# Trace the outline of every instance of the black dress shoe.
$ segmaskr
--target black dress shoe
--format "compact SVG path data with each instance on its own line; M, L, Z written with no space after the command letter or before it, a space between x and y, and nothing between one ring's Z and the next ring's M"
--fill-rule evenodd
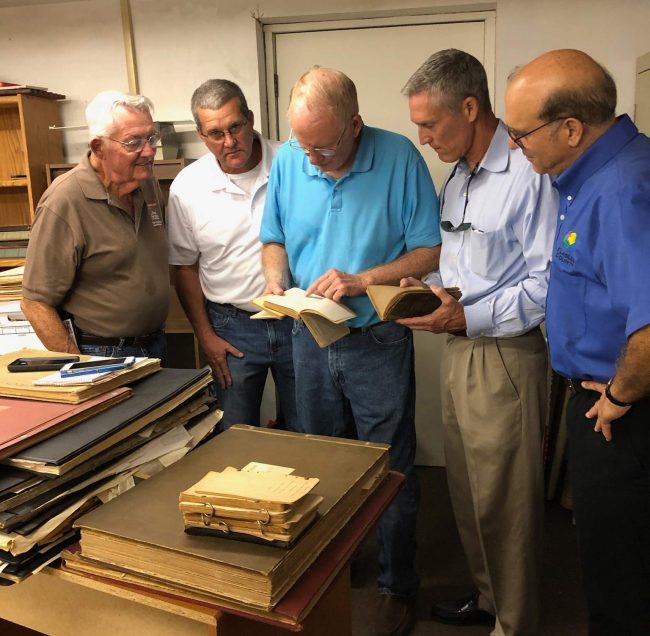
M408 636L412 629L414 621L414 598L387 594L380 594L379 600L376 610L373 636Z
M434 604L432 610L432 617L441 622L454 625L481 625L494 626L495 622L495 618L491 613L479 608L478 602L479 598L478 592L459 600L443 601Z

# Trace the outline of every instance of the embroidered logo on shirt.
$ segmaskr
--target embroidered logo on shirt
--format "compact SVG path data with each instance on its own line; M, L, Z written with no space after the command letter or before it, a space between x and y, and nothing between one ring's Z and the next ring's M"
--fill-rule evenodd
M154 203L147 203L147 209L148 209L152 225L152 226L157 227L162 226L163 224L159 211L157 203L153 202Z
M569 251L573 248L576 242L577 238L577 233L574 231L569 231L565 236L563 240L564 245Z
M575 265L575 258L572 253L575 247L577 239L577 233L574 231L570 231L563 237L562 244L558 245L555 254L555 258L562 263L566 265L573 266Z

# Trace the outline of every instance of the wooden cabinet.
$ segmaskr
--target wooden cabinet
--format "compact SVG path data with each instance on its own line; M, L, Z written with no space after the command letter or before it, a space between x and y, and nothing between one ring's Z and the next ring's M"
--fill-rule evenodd
M16 95L0 95L0 227L13 226L28 226L32 224L35 207L47 186L45 164L63 162L63 148L60 130L49 130L49 125L60 125L58 100L23 94Z

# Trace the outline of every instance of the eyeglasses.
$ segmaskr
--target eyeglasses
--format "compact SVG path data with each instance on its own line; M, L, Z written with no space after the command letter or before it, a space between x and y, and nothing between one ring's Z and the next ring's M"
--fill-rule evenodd
M245 128L249 122L249 120L245 120L243 121L239 121L234 123L224 130L215 129L207 131L204 135L217 142L223 142L228 134L232 138L237 137Z
M464 221L469 201L469 188L472 180L476 174L479 166L477 165L470 174L469 178L467 180L464 198L465 198L461 221L456 227L449 220L441 221L441 229L446 232L461 232L470 228L472 224ZM444 208L445 197L447 185L452 180L456 173L459 164L457 163L445 183L442 192L440 210L441 215Z
M305 154L309 156L312 152L326 158L333 157L336 153L343 137L347 129L348 125L347 123L333 148L325 148L315 147L311 149L301 146L297 139L293 138L293 131L291 128L288 141L289 145L292 149L301 151Z
M148 144L151 148L156 149L160 143L161 137L157 132L147 137L137 137L127 141L123 141L107 137L102 137L120 144L125 148L128 153L136 153L141 152L144 148L145 144Z
M531 130L520 135L516 135L512 129L508 128L508 134L511 139L519 148L524 149L524 146L521 142L522 139L534 133L551 124L564 119L567 119L567 117L558 117L539 126Z

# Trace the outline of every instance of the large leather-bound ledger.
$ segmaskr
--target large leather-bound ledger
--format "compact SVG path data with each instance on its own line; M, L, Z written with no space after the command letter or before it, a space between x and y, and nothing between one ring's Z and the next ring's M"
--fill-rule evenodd
M116 499L79 519L75 525L81 528L81 557L91 563L101 563L146 577L263 609L271 609L293 585L376 488L388 471L388 445L293 433L236 425L162 472ZM320 517L290 549L219 538L187 535L178 508L178 493L195 484L208 470L222 470L228 465L241 468L251 461L295 467L295 475L319 478L313 493L324 497L319 509Z

